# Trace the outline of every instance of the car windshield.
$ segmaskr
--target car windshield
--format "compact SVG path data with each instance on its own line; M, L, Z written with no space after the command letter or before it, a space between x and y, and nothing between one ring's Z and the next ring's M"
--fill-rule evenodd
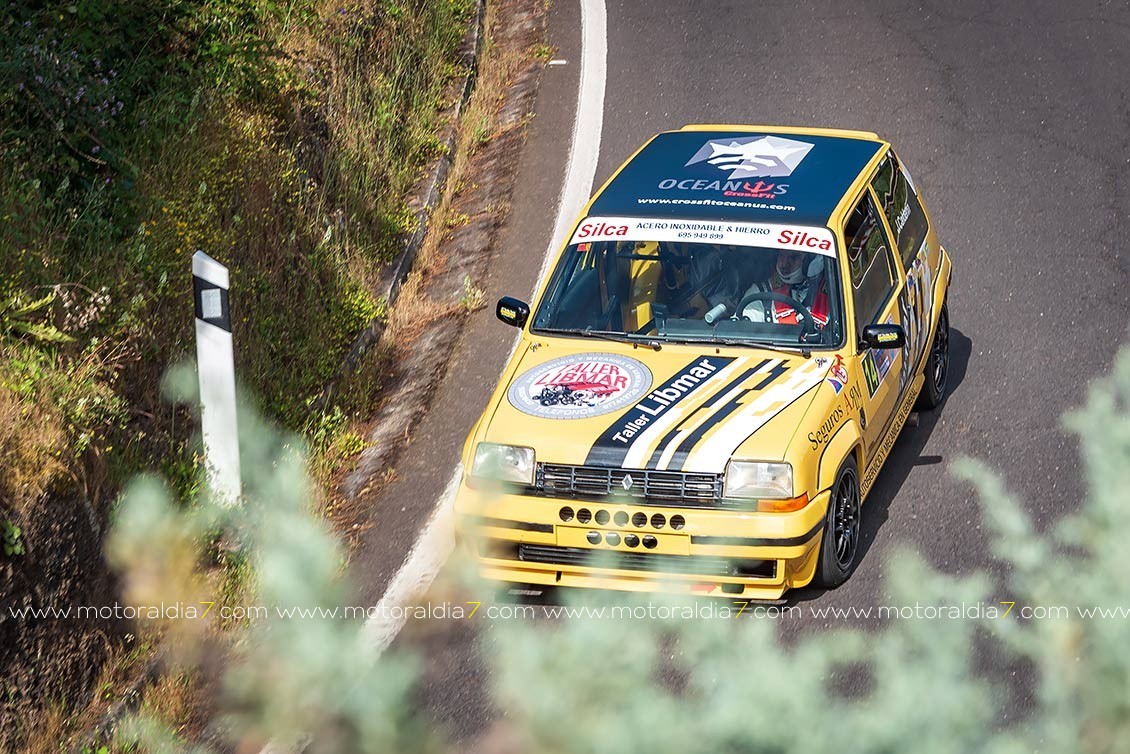
M828 229L776 225L661 221L625 218L589 218L582 222L554 271L546 293L534 317L533 328L537 331L609 335L647 340L803 347L838 346L842 341L843 319L834 240Z

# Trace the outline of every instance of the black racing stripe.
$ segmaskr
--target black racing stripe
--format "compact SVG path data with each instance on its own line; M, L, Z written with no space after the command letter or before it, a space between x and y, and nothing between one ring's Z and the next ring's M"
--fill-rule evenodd
M621 467L630 448L650 423L692 394L714 374L734 361L734 357L710 356L699 356L680 369L666 381L649 392L647 396L621 415L596 439L586 458L585 465L608 467ZM673 391L679 394L673 399L663 398L670 402L663 406L652 397L660 391ZM705 362L710 368L710 376L701 379L688 374L694 367L701 367ZM630 422L635 423L634 432L629 438L622 433ZM689 377L697 381L687 389L683 384L676 385Z
M470 519L476 524L482 526L487 526L499 528L507 528L533 532L554 533L554 525L517 521L481 516L474 516Z
M745 371L738 377L733 380L720 390L708 401L704 405L705 408L709 408L716 404L730 389L740 384L766 366L771 360L765 359L755 366Z
M673 455L667 469L673 471L681 471L690 452L693 448L711 428L715 426L739 408L744 397L754 391L748 387L719 409L705 422L701 425L684 440Z
M713 407L718 400L736 386L741 384L765 365L770 360L766 359L754 367L747 369L735 378L728 382L709 397L700 408L676 424L662 439L657 445L645 467L649 469L656 469L659 460L663 452L668 445L681 430L699 411L703 411Z
M761 390L777 379L786 372L788 371L788 366L783 362L778 362L767 374L766 378L753 388L755 390Z
M824 380L820 380L813 385L807 390L801 393L779 409L777 409L776 414L767 419L766 418L766 423L771 422L773 418L778 414L787 409L794 404L803 397L807 396L810 392L815 390L820 387L820 383ZM727 457L739 448L741 447L741 443L743 443L750 439L749 437L753 436L753 431L744 437L732 448L727 452ZM670 468L675 471L675 466L672 465ZM686 460L685 455L682 460ZM678 457L678 453L676 453L676 457ZM679 468L681 469L681 465Z
M743 391L719 410L706 422L701 425L680 444L667 468L674 471L682 470L687 458L694 447L709 430L736 410L740 406L742 400L748 393L762 390L789 370L785 362L779 361L766 373L766 377L756 385ZM767 363L767 359L759 367Z
M821 520L811 529L802 535L785 538L751 538L719 536L691 535L691 544L733 546L779 546L783 547L804 544L808 542L824 528L825 521Z
M679 432L685 422L692 418L698 411L676 424L661 440L653 452L646 465L645 468L653 470L657 468L658 461L661 456L663 451ZM703 411L703 408L698 409Z

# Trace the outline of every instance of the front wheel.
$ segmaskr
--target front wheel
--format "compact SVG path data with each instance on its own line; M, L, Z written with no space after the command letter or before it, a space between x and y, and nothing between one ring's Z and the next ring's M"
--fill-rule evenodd
M918 402L919 407L925 409L932 409L940 405L944 398L948 380L949 352L949 337L948 304L943 304L930 354L925 367L925 380Z
M857 465L854 456L849 456L838 471L829 501L814 582L816 586L829 589L837 587L846 581L855 569L859 553L861 525L861 497Z

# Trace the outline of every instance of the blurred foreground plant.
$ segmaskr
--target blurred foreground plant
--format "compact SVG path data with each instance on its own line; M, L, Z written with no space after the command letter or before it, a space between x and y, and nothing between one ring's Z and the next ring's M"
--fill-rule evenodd
M1006 585L1016 605L1068 605L1067 613L1027 623L1007 615L985 619L894 620L878 630L807 631L782 643L773 620L680 619L685 602L615 596L620 610L665 604L671 617L566 619L555 622L500 621L481 633L492 674L493 695L518 750L533 752L900 752L1116 752L1130 749L1130 643L1126 642L1125 618L1088 618L1078 608L1130 606L1120 546L1130 538L1130 349L1117 358L1114 374L1093 384L1085 408L1068 416L1065 425L1079 434L1089 487L1086 503L1043 536L995 477L974 462L961 461L956 470L980 489L995 554L1011 566ZM273 615L251 623L235 646L225 677L223 707L233 741L309 741L308 752L430 751L438 745L409 712L413 665L399 658L376 658L358 623L339 620L285 620ZM339 575L341 552L324 525L310 514L299 447L248 417L243 418L247 500L242 508L176 510L153 481L139 483L124 500L112 550L138 596L155 573L162 588L177 581L166 566L177 547L189 547L220 525L242 537L255 569L254 603L338 607L347 594ZM988 575L957 579L936 573L914 554L904 553L890 566L889 605L992 605ZM993 666L1030 668L1030 701L984 670L989 657ZM126 729L150 751L165 751L169 733L151 721L136 721ZM612 595L572 595L594 609L614 604Z
M228 633L222 670L205 662L210 626L206 620L172 620L167 624L166 645L178 666L204 665L206 672L222 674L222 696L217 705L223 734L237 750L255 750L271 741L287 747L312 739L312 752L381 752L399 749L427 750L429 735L411 720L405 699L415 672L407 659L379 658L360 621L322 618L309 612L343 606L348 591L340 573L344 555L325 522L313 513L301 439L266 426L251 410L240 415L244 499L238 507L224 507L206 495L192 508L182 509L157 479L136 480L123 498L109 545L110 558L125 577L126 598L132 605L179 604L198 606L200 614L214 597L207 594L195 566L218 532L243 553L252 569L244 604L226 607L266 606L270 610ZM181 751L184 744L156 719L134 718L124 724L119 736L126 742L137 741L143 751ZM180 372L167 382L180 399L190 398L194 375Z

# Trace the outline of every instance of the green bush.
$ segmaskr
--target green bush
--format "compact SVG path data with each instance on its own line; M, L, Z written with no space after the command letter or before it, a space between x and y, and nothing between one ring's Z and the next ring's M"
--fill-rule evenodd
M1065 422L1080 438L1089 495L1079 510L1065 516L1049 534L1040 534L997 478L971 460L958 463L957 472L978 485L994 554L1011 566L1002 593L985 573L959 578L938 574L913 553L902 552L889 567L889 605L983 605L983 618L895 619L871 632L848 628L781 636L782 623L759 618L689 619L681 615L693 602L586 594L574 607L651 606L658 618L577 618L555 621L502 621L479 633L493 680L494 699L520 750L535 752L675 752L698 751L785 752L1121 752L1130 747L1130 655L1125 640L1125 617L1088 617L1084 609L1130 607L1130 588L1123 574L1121 548L1130 533L1130 498L1123 492L1130 470L1130 355L1130 348L1117 357L1114 374L1093 384L1084 407ZM321 752L428 751L438 746L412 714L412 663L399 655L380 657L361 623L339 619L287 620L274 615L249 624L225 673L233 743L294 742L309 734ZM152 481L135 488L123 502L111 549L130 582L153 584L144 568L163 573L170 539L188 546L219 519L243 536L256 577L255 604L328 608L341 606L350 592L340 573L340 550L323 523L308 511L302 459L292 443L259 425L251 430L243 465L250 475L246 508L178 511ZM998 666L1030 669L1031 698L1017 707L1008 680L984 669L986 655ZM155 720L134 720L122 735L154 749L168 732ZM1066 612L1041 620L1019 620L1021 606L1064 606ZM561 725L563 712L584 725ZM710 603L716 616L726 603Z

